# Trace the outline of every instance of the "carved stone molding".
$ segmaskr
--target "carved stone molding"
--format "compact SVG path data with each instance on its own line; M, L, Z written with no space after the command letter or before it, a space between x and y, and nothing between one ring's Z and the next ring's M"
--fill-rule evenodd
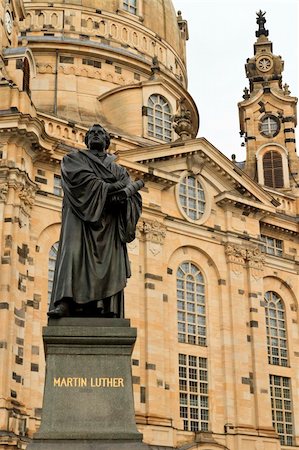
M261 251L258 247L248 247L236 245L231 243L227 243L225 247L225 252L228 263L229 262L236 264L244 265L246 262L248 265L248 267L261 270L263 269L265 258Z
M156 220L152 221L143 221L142 223L141 230L145 237L145 240L148 241L159 244L163 244L166 234L166 227L161 223Z

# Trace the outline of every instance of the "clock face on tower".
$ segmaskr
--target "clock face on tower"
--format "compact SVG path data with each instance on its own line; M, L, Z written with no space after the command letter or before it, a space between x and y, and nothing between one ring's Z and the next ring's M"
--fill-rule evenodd
M9 35L12 33L13 25L12 15L10 11L7 9L5 12L4 20L5 28L6 30Z

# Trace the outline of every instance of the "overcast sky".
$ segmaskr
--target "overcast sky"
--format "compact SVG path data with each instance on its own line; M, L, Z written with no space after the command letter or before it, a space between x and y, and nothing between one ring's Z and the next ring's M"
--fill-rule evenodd
M200 125L198 137L205 137L229 158L235 152L238 161L245 159L245 150L240 145L242 141L239 135L239 120L237 103L242 100L243 90L245 86L249 87L244 67L247 58L253 56L253 45L256 39L255 32L258 28L256 21L256 12L260 10L266 11L266 27L269 31L269 38L273 43L273 54L281 55L285 63L285 68L283 74L283 83L289 84L292 95L299 97L298 78L299 74L298 65L299 46L298 41L299 29L299 0L173 0L174 8L182 11L183 18L188 21L189 33L189 41L187 41L187 61L189 84L188 88L198 107L200 118Z

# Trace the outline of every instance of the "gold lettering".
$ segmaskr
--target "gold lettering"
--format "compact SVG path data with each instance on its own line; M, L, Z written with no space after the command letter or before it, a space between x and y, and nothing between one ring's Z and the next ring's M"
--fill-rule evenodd
M117 388L124 387L124 378L104 377L92 377L88 380L86 377L53 377L53 386L58 387L87 387L88 383L90 387L99 388Z
M107 382L107 387L113 387L113 378L106 378Z
M80 387L86 387L87 385L87 378L80 378L80 384L81 382Z
M61 382L60 376L59 378L58 378L54 377L53 385L55 386L59 386L60 388Z
M61 386L67 387L65 386L67 386L66 381L67 380L63 377L61 380Z

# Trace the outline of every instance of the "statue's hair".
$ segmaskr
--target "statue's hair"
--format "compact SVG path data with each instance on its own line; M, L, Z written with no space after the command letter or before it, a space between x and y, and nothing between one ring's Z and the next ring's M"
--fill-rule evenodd
M88 143L88 136L92 128L96 126L102 128L103 131L104 129L105 135L105 139L106 143L105 150L109 148L110 144L110 134L99 124L93 124L88 130L85 136L85 137L84 141L87 147Z

